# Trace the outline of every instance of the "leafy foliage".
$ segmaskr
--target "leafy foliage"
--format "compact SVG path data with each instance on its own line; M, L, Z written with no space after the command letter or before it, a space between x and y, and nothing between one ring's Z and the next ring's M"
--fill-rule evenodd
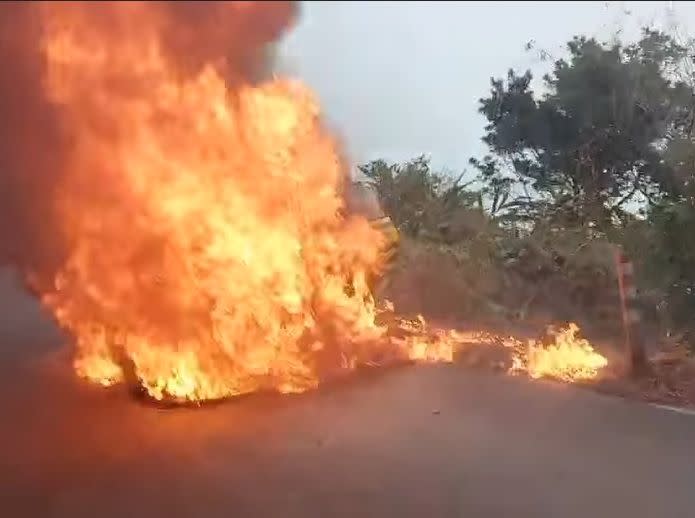
M462 183L463 174L454 180L442 173L431 170L430 161L426 157L421 156L402 164L389 164L382 160L377 160L358 167L378 193L384 209L402 231L414 236L436 234L442 225L450 223L451 215L462 210L466 212L481 211L481 200L479 195L466 189L469 184Z
M482 161L471 161L489 181L510 178L525 191L526 203L531 201L528 189L534 190L536 203L557 208L574 220L567 222L582 225L592 224L602 231L607 231L626 216L623 206L637 194L650 195L659 190L673 190L672 170L663 164L661 148L665 140L678 131L684 121L686 85L672 82L665 74L665 70L686 55L686 50L661 33L646 30L642 38L637 44L604 46L592 39L576 37L567 44L569 58L557 60L551 73L543 78L544 95L537 97L531 88L532 76L530 72L520 75L510 70L505 81L493 78L489 96L480 100L480 111L488 121L483 139L492 153Z
M388 214L406 234L442 244L453 256L462 257L474 275L467 277L471 286L479 285L482 277L499 279L497 289L479 287L493 306L515 298L509 292L523 294L513 303L525 313L529 305L527 292L538 292L552 284L586 312L604 293L608 299L615 294L610 251L613 243L622 245L634 259L643 300L669 331L695 329L695 166L695 74L693 41L680 42L661 32L645 28L639 41L631 44L603 44L593 39L577 36L567 43L567 58L554 61L551 72L542 78L539 94L533 90L533 74L509 71L505 79L492 79L490 93L480 100L479 111L488 120L482 139L489 147L487 156L469 161L478 175L468 182L432 170L428 160L421 156L403 164L390 164L380 159L359 167L376 189Z

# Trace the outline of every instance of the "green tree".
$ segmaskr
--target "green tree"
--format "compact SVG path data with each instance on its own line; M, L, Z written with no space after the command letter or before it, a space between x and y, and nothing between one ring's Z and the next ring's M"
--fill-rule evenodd
M491 153L481 161L471 160L489 185L503 178L514 184L520 206L533 218L550 212L555 216L560 215L565 225L590 225L604 233L630 217L623 208L639 193L651 197L674 190L672 171L663 161L663 148L681 129L692 104L692 90L686 83L669 79L667 70L687 55L686 49L662 33L645 30L640 41L631 45L603 45L593 39L575 37L567 46L569 57L555 61L552 71L543 78L544 95L538 95L531 89L532 75L529 71L521 75L510 69L505 81L493 78L490 96L480 99L480 111L488 121L483 139Z
M653 295L651 301L667 309L671 329L695 328L695 216L695 68L692 64L695 48L693 41L680 39L646 28L637 43L607 45L580 36L567 43L568 58L555 61L551 72L542 78L543 95L532 91L532 73L519 74L510 69L506 79L493 79L490 94L480 100L480 111L488 121L483 139L490 151L482 160L470 160L480 173L487 193L505 191L506 221L544 235L584 235L584 239L605 236L624 245L636 263L640 287ZM635 210L640 197L641 210Z
M481 203L479 194L467 189L471 182L463 183L463 174L457 178L432 170L429 159L423 155L401 164L376 160L358 167L377 192L384 210L401 230L415 236L425 233L430 235L435 234L440 226L446 224L452 214L461 209L469 209Z

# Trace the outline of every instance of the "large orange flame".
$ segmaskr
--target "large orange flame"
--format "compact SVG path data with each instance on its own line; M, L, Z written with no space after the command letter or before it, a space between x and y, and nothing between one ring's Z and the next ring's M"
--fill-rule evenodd
M79 374L107 386L130 376L156 398L197 399L217 398L271 387L286 393L316 386L321 368L361 362L361 350L383 331L374 324L374 304L365 282L366 273L377 266L380 237L363 219L339 217L342 201L336 192L342 175L334 142L320 124L319 109L311 93L298 82L277 79L254 86L245 82L230 90L221 67L210 61L188 76L168 60L158 30L157 9L149 4L126 4L115 9L116 22L128 32L113 38L91 25L92 18L75 5L46 7L46 85L52 101L60 105L73 142L68 169L60 187L58 209L62 231L74 246L52 292L43 299L77 341L76 367Z
M40 7L44 28L45 88L50 101L59 108L70 148L64 173L56 194L56 227L70 251L51 289L43 291L42 300L76 342L75 368L80 375L105 386L124 381L142 386L152 398L182 400L221 398L263 389L293 392L315 387L327 373L395 357L426 361L451 361L457 338L452 333L430 334L423 328L403 326L407 336L396 338L376 323L376 308L365 279L379 267L380 235L362 218L340 216L343 203L339 194L343 174L335 142L321 124L320 111L314 96L300 83L280 78L254 84L244 68L256 53L232 49L233 60L214 49L224 33L215 20L235 20L261 8L251 1L215 5L210 33L200 31L213 50L177 59L192 31L178 33L161 3L85 4L45 4ZM250 44L239 35L233 45Z

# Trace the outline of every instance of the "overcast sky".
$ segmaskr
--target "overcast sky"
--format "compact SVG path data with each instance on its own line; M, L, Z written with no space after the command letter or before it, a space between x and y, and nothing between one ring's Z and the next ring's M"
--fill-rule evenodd
M577 33L608 39L621 28L623 37L634 38L642 25L652 22L665 26L676 21L680 27L695 27L695 2L653 2L305 2L300 22L283 44L283 66L306 81L319 96L325 113L344 138L353 160L360 162L381 157L391 160L403 160L424 153L431 155L434 165L456 171L464 170L471 155L481 156L486 148L480 143L484 122L477 112L477 100L488 92L490 76L503 76L509 68L543 71L549 66L540 61L537 54L525 52L524 45L531 40L557 57L563 54L565 42Z

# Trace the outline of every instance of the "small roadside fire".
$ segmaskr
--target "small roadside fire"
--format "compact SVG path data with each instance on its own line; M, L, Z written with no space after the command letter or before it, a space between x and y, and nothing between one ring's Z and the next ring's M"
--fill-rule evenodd
M42 23L43 89L60 116L61 130L69 143L51 204L56 218L42 223L63 240L67 254L51 286L35 282L34 287L61 326L75 339L75 369L80 376L105 386L124 382L142 387L153 399L196 401L223 398L260 390L299 392L312 388L336 371L397 360L450 361L461 338L455 331L428 332L424 322L378 325L378 309L365 279L379 268L381 235L359 216L340 216L343 202L338 192L343 173L336 143L322 124L320 108L313 94L299 82L279 77L257 82L265 44L275 40L293 20L293 5L282 2L187 3L133 2L125 3L48 3L32 5ZM584 342L575 342L573 327L556 348L540 349L530 346L522 363L530 376L554 375L566 381L589 376L606 363Z
M577 324L571 323L565 328L558 330L550 330L554 340L550 345L544 345L532 340L526 346L526 352L516 356L511 372L519 371L527 373L530 377L535 379L545 377L567 382L594 380L599 375L600 371L608 365L607 359L595 351L587 340L578 336L579 330Z

